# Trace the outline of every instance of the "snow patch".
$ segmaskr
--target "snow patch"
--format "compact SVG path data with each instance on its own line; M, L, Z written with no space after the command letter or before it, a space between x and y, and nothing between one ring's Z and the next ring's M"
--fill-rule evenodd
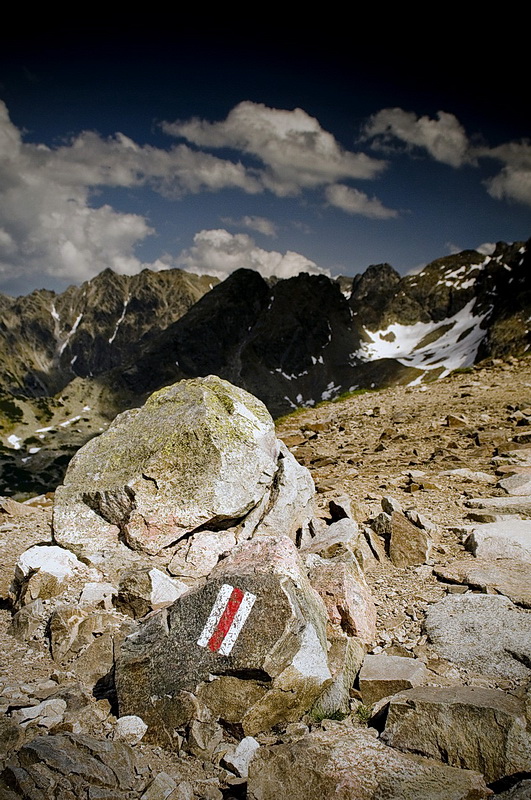
M21 438L13 434L7 438L8 445L9 444L13 449L18 450L21 448Z

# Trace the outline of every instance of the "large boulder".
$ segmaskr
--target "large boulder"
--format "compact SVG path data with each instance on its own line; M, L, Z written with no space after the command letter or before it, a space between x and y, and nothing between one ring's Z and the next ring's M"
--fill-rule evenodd
M531 613L514 605L508 598L498 595L466 594L462 595L450 595L429 607L425 622L426 633L440 655L457 664L480 673L512 678L529 678L531 671Z
M241 725L244 734L252 736L277 724L296 720L309 709L332 680L327 658L326 623L327 614L324 604L308 582L294 543L287 537L258 536L237 546L211 573L206 584L183 595L172 606L153 615L125 640L116 667L116 682L120 714L138 714L149 726L146 739L170 746L175 742L175 731L195 720L220 719L228 723Z
M496 689L463 686L449 687L424 686L404 691L391 698L382 740L392 747L439 759L452 766L476 770L484 774L486 780L489 784L511 774L531 772L531 735L527 727L524 701Z
M244 536L248 538L262 522L269 532L281 530L296 539L297 530L308 523L314 488L308 471L298 465L276 437L272 418L263 404L250 394L214 376L180 382L154 393L143 406L120 414L106 432L90 441L72 459L63 484L57 489L54 512L54 535L57 543L98 563L110 555L130 560L132 549L153 557L163 551L168 561L172 554L172 547L193 531L205 530L214 531L240 525L248 516L253 519Z
M262 747L256 752L250 764L247 797L251 800L277 800L284 797L293 800L324 800L329 797L338 800L409 800L420 798L424 800L481 800L492 795L479 772L451 768L434 760L412 755L406 755L381 743L366 729L337 725L328 730L315 731L295 742L276 746Z

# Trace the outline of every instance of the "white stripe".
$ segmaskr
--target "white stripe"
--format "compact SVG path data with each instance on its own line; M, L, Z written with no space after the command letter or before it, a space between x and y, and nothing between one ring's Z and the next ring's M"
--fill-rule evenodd
M206 647L213 633L221 618L233 590L232 586L227 584L223 584L219 591L215 602L202 632L197 642L200 647Z
M240 632L250 613L257 596L245 591L244 596L232 623L218 651L221 655L229 655L238 637Z

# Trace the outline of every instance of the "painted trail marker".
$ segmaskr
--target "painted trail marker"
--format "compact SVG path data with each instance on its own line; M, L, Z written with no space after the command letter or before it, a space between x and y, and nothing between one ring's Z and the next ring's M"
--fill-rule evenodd
M206 647L213 652L218 652L223 655L229 655L250 613L256 598L253 594L227 584L223 584L219 591L209 616L197 643L200 647Z

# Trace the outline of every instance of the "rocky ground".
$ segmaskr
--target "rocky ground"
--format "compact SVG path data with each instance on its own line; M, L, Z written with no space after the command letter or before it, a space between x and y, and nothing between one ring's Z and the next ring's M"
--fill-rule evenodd
M46 637L26 619L19 622L25 633L13 629L10 584L19 555L32 545L52 541L51 510L45 500L23 505L4 500L0 508L0 597L0 686L1 690L0 755L6 765L2 786L7 800L14 798L141 798L147 800L310 797L367 798L483 798L491 795L518 800L531 797L529 686L531 674L531 535L525 523L531 516L531 359L488 362L431 384L365 393L291 414L277 422L277 434L314 478L322 529L313 532L324 536L332 521L351 517L360 527L355 549L376 607L376 632L350 692L349 711L330 718L314 714L255 736L260 747L251 765L251 779L228 758L215 757L197 730L177 753L135 739L135 733L121 731L111 696L83 684L78 674L52 658ZM26 789L22 775L26 764L44 763L57 774L68 776L72 748L83 753L84 794L67 776L52 795L44 773ZM363 763L375 764L376 788L360 787L351 779L360 765L349 752L363 754ZM433 778L402 778L412 771L413 760ZM63 757L45 746L53 741ZM288 764L298 764L296 781ZM398 700L382 700L398 692Z

